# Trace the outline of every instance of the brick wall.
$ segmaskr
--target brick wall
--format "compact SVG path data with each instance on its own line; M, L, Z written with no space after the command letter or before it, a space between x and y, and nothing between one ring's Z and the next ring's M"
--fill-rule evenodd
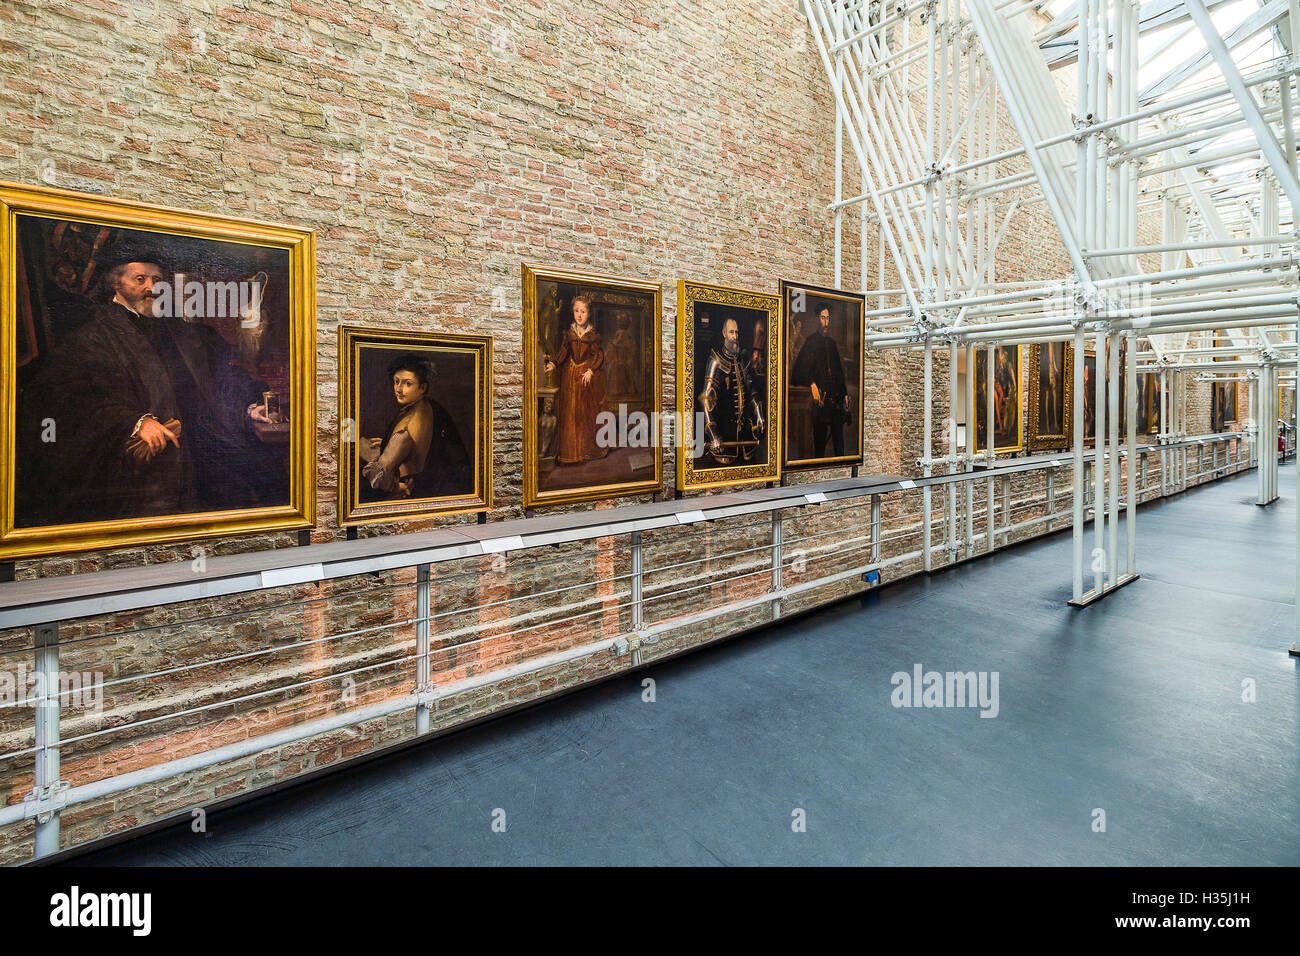
M48 3L12 1L0 8L0 179L95 186L114 196L295 223L318 231L318 543L335 539L337 327L340 323L492 333L496 340L495 519L520 517L520 261L535 261L657 280L664 286L664 403L673 408L675 280L682 277L776 292L780 277L832 283L834 128L831 94L794 3L582 0L512 4L422 2ZM76 785L410 694L414 669L414 573L408 570L68 623L60 629L63 668L104 674L103 714L66 710L62 776ZM444 727L627 668L630 659L605 653L498 680L492 672L628 629L626 543L601 540L501 561L470 558L434 568L431 682L447 691L433 706L432 727ZM406 738L414 732L413 708L72 808L62 818L65 847L209 804ZM769 581L767 516L645 534L647 619L660 621L762 594ZM912 474L921 449L921 353L874 352L866 365L867 471ZM788 585L861 562L865 504L811 509L787 520ZM1035 279L1066 274L1064 251L1040 204L1024 210L1000 251L998 279ZM19 562L19 579L190 559L191 547L158 547ZM642 651L650 661L770 620L762 604L674 631ZM886 500L886 558L919 548L919 492ZM948 362L941 346L933 368L934 454L946 454ZM32 747L31 710L0 710L0 753ZM3 763L3 803L18 803L33 784L30 754ZM843 285L861 283L857 212L845 215ZM284 534L204 542L209 555L293 545ZM0 862L31 856L31 825L4 832ZM867 285L898 287L893 263L877 273L878 230L869 230ZM5 661L30 660L31 630L0 632ZM847 581L786 602L793 612L862 588ZM1012 482L1017 501L1042 492L1036 477ZM364 535L423 529L435 521L362 529ZM1001 104L1002 149L1015 137ZM893 579L920 567L913 559L886 572ZM846 474L844 470L792 477L799 482ZM673 486L672 454L665 454L665 486ZM998 175L1020 171L1023 160L1000 165ZM159 718L124 734L114 727Z

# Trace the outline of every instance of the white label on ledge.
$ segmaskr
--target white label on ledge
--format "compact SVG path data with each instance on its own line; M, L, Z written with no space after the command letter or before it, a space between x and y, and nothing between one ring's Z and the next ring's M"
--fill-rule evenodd
M810 504L818 504L826 501L827 499L826 494L819 492L805 494L805 499Z
M693 511L678 513L677 518L679 524L690 524L706 520L704 511Z
M522 537L517 535L508 537L495 539L485 539L480 543L484 554L499 553L504 553L524 546Z
M913 480L903 480L899 482L900 489L913 489L917 486Z
M318 564L266 570L261 573L260 578L262 587L276 587L318 581L324 577L322 564Z

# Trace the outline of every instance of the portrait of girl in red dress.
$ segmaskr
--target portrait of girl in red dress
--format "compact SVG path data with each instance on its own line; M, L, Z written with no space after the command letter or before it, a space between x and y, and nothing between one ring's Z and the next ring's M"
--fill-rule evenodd
M524 264L523 271L523 484L525 508L657 492L663 486L660 448L660 286L656 283Z
M573 323L564 331L561 347L557 355L547 360L545 370L549 373L559 369L559 380L557 400L556 460L558 464L577 464L606 457L610 450L597 444L598 417L605 395L604 353L601 334L590 324L592 298L585 294L579 294L572 301Z

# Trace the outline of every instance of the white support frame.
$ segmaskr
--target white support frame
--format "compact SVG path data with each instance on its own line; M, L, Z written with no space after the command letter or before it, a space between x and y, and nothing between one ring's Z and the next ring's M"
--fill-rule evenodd
M1243 72L1232 53L1284 15L1279 0L1269 0L1221 37L1205 12L1222 0L1079 0L1049 23L1031 4L980 0L933 0L889 6L839 0L809 0L805 5L849 148L837 152L835 219L838 238L843 207L871 203L870 225L862 216L863 267L858 286L867 291L866 245L876 243L878 290L866 349L924 349L923 476L961 473L974 465L973 455L956 444L958 348L966 348L968 375L977 349L1050 341L1097 342L1097 466L1092 469L1093 543L1108 570L1083 581L1094 562L1084 543L1083 474L1088 460L1081 433L1074 436L1074 603L1087 604L1137 576L1134 466L1121 475L1121 455L1133 462L1136 373L1154 369L1161 378L1161 484L1169 492L1187 487L1188 367L1211 343L1208 329L1231 329L1226 359L1263 370L1292 360L1297 316L1299 209L1293 84L1300 62L1300 2L1287 0L1288 55ZM995 256L1014 216L1042 202L1057 229L1069 272L1009 283L1000 277ZM955 487L942 500L942 542L929 540L934 501L926 490L923 553L926 570L973 553L973 486L968 484L963 523ZM1170 36L1204 36L1206 49L1165 74L1149 75L1137 51L1143 31L1184 21ZM948 350L948 440L934 448L933 348ZM1257 417L1250 429L1266 495L1276 488L1276 454L1263 448L1271 426ZM841 168L856 161L864 186L858 197L843 198ZM1073 65L1076 102L1067 105L1050 70ZM1120 433L1118 346L1126 342L1124 432ZM1074 421L1083 420L1082 362L1075 363ZM999 131L994 103L1004 104L1015 128ZM1209 65L1217 65L1222 81L1201 82ZM842 250L837 237L835 275L843 281ZM1141 225L1156 216L1158 242ZM987 520L992 521L994 489L989 487Z

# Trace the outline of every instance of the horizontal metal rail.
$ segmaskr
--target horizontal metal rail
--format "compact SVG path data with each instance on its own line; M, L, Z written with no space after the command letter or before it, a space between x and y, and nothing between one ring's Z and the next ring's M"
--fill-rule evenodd
M691 568L707 561L724 563L774 550L772 544L734 548L707 556L642 570L638 559L633 573L609 575L467 607L456 607L324 636L110 680L94 685L100 689L170 676L180 672L225 665L356 636L425 625L425 636L366 651L342 670L244 694L196 703L191 706L2 753L0 759L28 757L101 737L127 734L145 727L315 687L356 675L376 672L453 653L485 642L508 640L527 633L633 609L633 627L612 636L500 666L450 682L429 684L378 702L252 737L243 741L73 787L60 795L58 808L98 799L135 787L410 709L428 709L434 701L477 687L498 684L561 664L608 652L621 656L637 650L664 635L752 608L770 606L775 614L783 601L859 578L870 572L921 560L923 549L883 558L878 550L883 542L913 539L922 533L922 520L908 510L884 519L877 506L882 496L916 491L926 486L980 482L1073 466L1075 456L1066 452L993 461L971 455L960 462L966 470L929 478L907 479L888 477L845 479L620 509L620 520L592 522L589 513L502 523L503 528L520 532L512 538L485 536L471 543L448 541L446 532L408 536L386 539L391 551L371 556L375 561L392 562L397 555L424 558L436 553L445 561L592 540L635 531L634 546L640 548L643 529L683 527L745 515L773 514L775 520L791 510L816 509L834 502L849 506L825 510L834 527L813 530L784 542L812 544L799 552L809 563L836 559L840 569L791 584L783 584L700 610L647 623L641 618L645 608L725 584L742 582L775 572L774 564L758 560L706 570L697 581L680 581L655 593L641 594L641 581L649 575ZM433 646L428 642L427 623L435 619L511 605L602 585L610 586L632 579L633 588L587 598L598 606L560 617L511 626L465 640ZM6 587L9 608L1 620L6 628L35 617L41 624L62 620L59 611L118 603L150 608L159 604L147 588L131 587L122 571L77 576L91 586L86 595L73 599L57 595L50 606L14 598L15 590L31 591L46 582L20 582ZM994 542L1008 543L1011 535L1068 518L1068 512L1050 509L1049 494L1022 497L994 510L1003 516L999 526L992 528ZM273 604L269 608L308 607L333 600L339 602L413 586L408 583ZM1226 443L1243 436L1235 432L1140 447L1140 457L1176 448ZM342 577L361 560L355 553L342 553L319 563L320 580ZM0 809L0 827L39 814L47 802L30 800ZM220 593L239 593L225 588L250 587L249 570L217 568L214 580ZM157 579L155 586L176 604L178 583L155 568L141 569ZM234 620L239 612L137 629L184 628L205 620ZM1191 482L1243 464L1226 455L1224 464L1188 477ZM61 692L52 690L22 700L26 704L59 699ZM989 540L987 531L956 542L959 548ZM587 558L607 556L622 549L607 546L585 554ZM871 521L853 520L860 508L871 506ZM284 586L274 574L260 589ZM108 631L96 636L117 639L130 631ZM932 553L954 550L950 542L932 546ZM1042 508L1047 512L1016 521L1017 515ZM550 527L534 533L530 523L542 521ZM295 552L276 551L276 558L299 557ZM1087 452L1084 463L1095 462L1096 451ZM782 569L791 563L773 554ZM418 546L412 548L405 538L418 538ZM265 607L248 609L245 613L264 613ZM815 543L835 536L824 548ZM91 640L79 637L67 645ZM957 522L958 514L943 518Z

